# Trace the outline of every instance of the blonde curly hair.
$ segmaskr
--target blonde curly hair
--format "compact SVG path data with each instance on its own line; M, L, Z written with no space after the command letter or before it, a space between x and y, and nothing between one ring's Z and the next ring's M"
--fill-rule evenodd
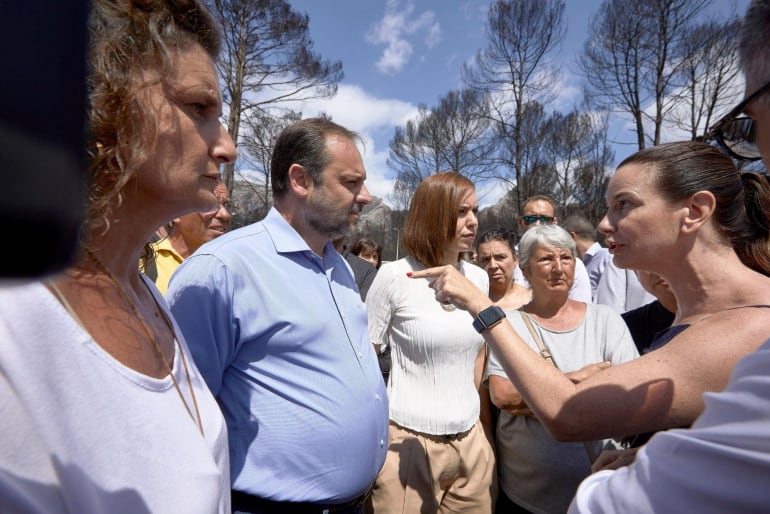
M202 3L196 0L93 0L89 17L87 145L89 167L84 225L81 234L81 246L88 248L93 235L102 235L110 229L111 205L121 205L125 188L139 168L151 158L150 152L156 138L156 115L145 100L144 90L149 86L163 81L171 73L175 51L197 42L214 60L220 52L220 35L216 23Z

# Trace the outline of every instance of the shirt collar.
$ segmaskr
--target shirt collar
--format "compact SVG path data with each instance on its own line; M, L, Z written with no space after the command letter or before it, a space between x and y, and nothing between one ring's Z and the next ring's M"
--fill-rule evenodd
M159 254L168 254L173 255L180 263L183 259L181 256L174 248L171 243L170 239L167 237L151 244L155 252Z
M271 208L264 220L265 229L268 231L278 253L303 252L305 251L314 253L307 243L295 229L285 220L281 214L275 207ZM328 254L329 250L336 252L329 240L324 247L324 255Z
M593 256L595 254L601 249L601 245L597 242L595 242L585 251L585 255L589 255Z

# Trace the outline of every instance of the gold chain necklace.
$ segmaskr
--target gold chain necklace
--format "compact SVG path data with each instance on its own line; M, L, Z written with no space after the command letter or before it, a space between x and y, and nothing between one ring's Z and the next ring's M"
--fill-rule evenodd
M166 361L159 345L154 338L148 325L136 306L115 276L102 262L97 255L89 249L87 252L105 272L118 288L125 302L130 305L135 315L139 320L157 356L170 376L174 387L192 420L198 427L201 433L205 437L202 421L183 349L176 336L173 325L160 305L149 287L140 275L139 280L144 285L156 306L171 334L181 357L184 371L194 409L195 415L185 399L171 367Z

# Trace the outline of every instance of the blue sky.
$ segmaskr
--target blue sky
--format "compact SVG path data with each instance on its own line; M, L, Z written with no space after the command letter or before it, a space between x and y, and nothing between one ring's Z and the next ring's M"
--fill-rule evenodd
M434 106L442 95L461 86L460 73L463 64L485 45L484 32L485 15L489 2L466 0L288 0L295 10L308 13L310 17L310 35L323 58L342 61L345 76L335 97L329 100L305 102L299 109L306 118L322 111L332 116L335 121L361 133L365 140L364 159L368 177L367 186L372 194L385 200L392 189L395 174L387 166L388 144L396 127L415 117L419 103ZM561 48L552 57L562 69L556 102L549 107L568 110L581 100L582 94L575 59L583 44L589 22L599 9L601 0L566 0L567 37ZM619 141L633 141L633 136L624 123L614 122L609 138ZM499 196L501 191L478 191L481 206L492 204ZM616 162L633 152L634 146L619 144L615 146ZM732 0L714 0L712 10L727 13ZM743 14L750 0L737 0L737 13Z

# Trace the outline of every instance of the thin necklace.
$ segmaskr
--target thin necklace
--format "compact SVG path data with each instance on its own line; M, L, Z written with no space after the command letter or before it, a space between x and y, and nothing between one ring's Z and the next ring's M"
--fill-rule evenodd
M202 435L205 436L200 413L185 357L184 352L177 338L172 324L150 289L141 276L139 278L140 282L143 283L154 302L173 338L175 344L178 348L195 413L195 415L185 399L171 367L163 356L162 352L142 314L114 275L103 263L96 254L89 249L87 252L106 273L115 284L120 292L125 302L130 305L135 315L140 321L145 332L152 345L157 356L170 376L173 384L180 398L192 420L198 427Z

